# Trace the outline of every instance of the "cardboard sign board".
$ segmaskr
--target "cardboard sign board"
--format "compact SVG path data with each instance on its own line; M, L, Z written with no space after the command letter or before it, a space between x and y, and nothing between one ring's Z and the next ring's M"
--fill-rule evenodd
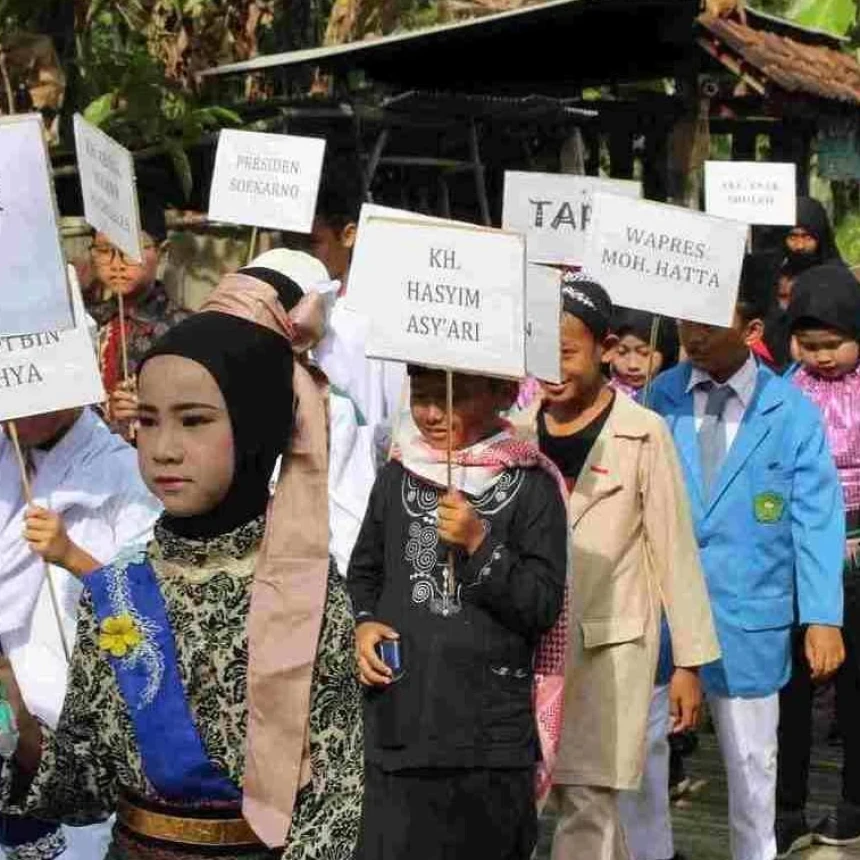
M519 378L525 374L525 305L524 298L525 242L521 235L463 225L369 217L365 223L363 240L368 263L365 271L372 279L372 285L357 283L360 290L373 290L374 304L367 344L367 356L496 376ZM350 290L356 285L354 270L350 279Z
M89 331L80 290L74 271L70 270L69 276L73 301L75 326L63 331L56 330L23 335L0 335L0 420L10 420L48 412L79 407L100 402L105 398L94 344Z
M639 182L560 174L509 171L505 173L503 205L503 229L525 233L527 237L527 258L529 262L581 265L587 238L592 228L592 200L595 193L610 193L637 199L642 197L642 188Z
M748 225L669 205L628 199L614 195L596 194L594 199L593 230L582 267L607 289L614 303L622 306L692 321L726 327L732 323L748 229Z
M794 226L796 222L796 165L791 163L709 161L705 165L705 209L708 214L754 225L781 225Z
M0 279L0 333L9 335L69 329L73 323L72 309L57 220L57 213L41 116L36 114L0 118L0 257L3 269Z
M311 232L322 169L325 146L325 139L288 135L251 132L227 129L220 132L210 193L209 220L306 233Z
M376 297L373 287L373 268L379 264L379 260L369 255L364 240L366 233L365 229L370 218L382 218L412 222L447 224L461 223L400 209L364 202L360 211L355 243L350 268L348 288L343 300L346 307L363 314L370 315L374 313Z
M86 221L96 230L106 235L111 243L132 259L138 261L142 260L142 242L133 158L130 152L99 129L89 123L78 113L73 117L77 159Z
M560 353L561 286L561 273L559 269L550 266L528 263L526 269L526 368L529 375L548 382L557 383L561 381Z

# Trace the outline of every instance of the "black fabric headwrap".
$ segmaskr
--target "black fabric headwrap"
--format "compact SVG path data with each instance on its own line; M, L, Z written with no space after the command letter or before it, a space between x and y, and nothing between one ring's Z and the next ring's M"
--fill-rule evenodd
M174 355L192 360L203 366L212 375L224 397L232 425L235 457L234 477L226 496L214 510L189 517L163 516L163 524L174 533L187 538L206 539L231 531L265 513L269 498L269 484L277 458L284 450L291 435L293 420L293 352L288 340L275 332L244 319L217 312L201 312L181 322L158 341L141 363L141 370L149 360L157 356Z
M609 332L613 313L613 306L607 291L583 272L565 272L561 279L562 311L578 318L588 327L597 341L602 341Z
M797 201L797 217L796 226L803 229L817 240L818 248L814 253L810 254L787 251L784 268L787 273L796 276L813 266L843 262L836 245L832 227L825 208L818 200L808 197L799 197Z
M799 276L795 284L789 311L790 324L792 332L804 327L823 327L839 331L860 342L860 284L846 266L830 264L809 269Z

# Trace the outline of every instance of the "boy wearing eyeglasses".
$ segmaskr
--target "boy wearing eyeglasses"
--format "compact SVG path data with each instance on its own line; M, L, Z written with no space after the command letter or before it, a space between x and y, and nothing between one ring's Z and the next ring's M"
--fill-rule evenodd
M99 325L99 360L104 386L109 395L109 420L114 429L125 433L137 415L137 400L134 391L134 375L138 363L158 338L189 314L169 297L163 284L157 277L160 260L167 247L167 230L162 200L149 193L141 193L139 199L143 249L142 262L133 261L111 243L105 234L95 232L90 251L91 261L95 284L88 310ZM129 379L125 378L118 296L123 298L125 334Z

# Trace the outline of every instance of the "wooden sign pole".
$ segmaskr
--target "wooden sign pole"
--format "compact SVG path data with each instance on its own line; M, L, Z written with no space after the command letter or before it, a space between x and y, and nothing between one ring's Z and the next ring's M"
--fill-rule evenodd
M256 255L256 250L258 238L258 227L253 225L249 243L248 252L246 265L250 265Z
M643 392L642 405L646 407L650 406L650 401L651 387L653 379L654 353L656 349L659 336L659 332L662 319L661 315L655 314L652 320L649 343L649 362L646 375L646 380Z
M450 494L453 490L453 372L447 368L446 373L446 411L447 433L447 489ZM445 570L444 597L444 604L443 613L448 614L449 604L453 599L455 594L455 579L454 575L455 561L455 553L453 549L449 549L447 563Z
M53 611L67 664L71 664L71 650L64 629L60 612L59 602L49 564L44 562L44 574L47 581ZM33 496L26 463L20 443L15 422L10 420L6 425L16 454L20 470L26 503L29 507L33 505Z

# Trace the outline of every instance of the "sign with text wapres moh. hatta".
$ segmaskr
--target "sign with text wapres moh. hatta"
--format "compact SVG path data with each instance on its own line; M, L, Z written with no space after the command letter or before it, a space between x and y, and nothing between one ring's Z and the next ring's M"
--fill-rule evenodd
M59 233L56 208L42 121L39 113L0 118L0 259L2 266L0 277L0 333L9 335L69 329L73 324L72 307Z
M77 278L70 266L69 273L75 324L73 328L60 331L55 330L23 335L0 335L0 420L4 421L97 403L105 400L94 344L89 330Z
M130 152L99 129L89 123L79 114L74 114L75 145L86 221L97 231L105 234L111 243L132 259L138 261L142 260L142 240L133 159Z
M309 233L312 227L325 150L325 139L224 129L220 133L211 188L208 216L210 220L304 233Z
M709 214L755 225L795 226L797 213L796 190L796 166L791 163L709 161L705 165L705 210Z
M366 354L373 357L503 377L521 378L525 373L525 345L524 238L517 234L454 223L444 224L369 217L364 227L365 252L378 263L373 267L375 306L371 319Z
M593 228L582 267L606 288L614 304L680 319L726 327L732 324L748 229L748 225L665 204L625 199L614 195L597 194L594 199Z
M596 192L610 193L637 199L642 197L642 186L638 181L616 180L574 175L533 172L507 171L505 175L503 206L503 228L524 233L527 237L527 258L529 262L571 265L581 265L587 237L592 227L592 199Z

